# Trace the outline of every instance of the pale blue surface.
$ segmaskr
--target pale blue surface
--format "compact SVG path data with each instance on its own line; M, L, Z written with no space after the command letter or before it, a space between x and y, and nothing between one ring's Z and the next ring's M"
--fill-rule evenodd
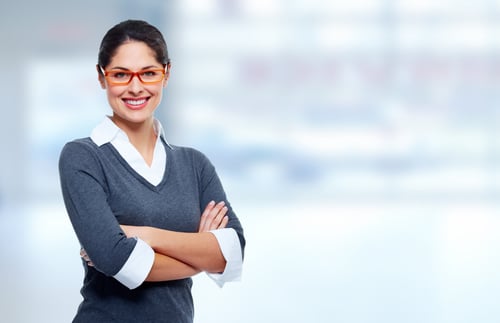
M0 28L8 30L0 81L3 105L0 133L3 151L0 161L0 251L2 256L0 306L3 322L69 322L80 299L78 291L82 277L78 245L62 206L57 177L57 159L62 144L75 137L86 136L107 110L105 97L98 85L94 68L97 46L105 30L126 17L146 18L159 26L165 33L173 61L172 76L159 113L171 143L193 146L205 152L216 165L228 193L246 229L248 243L243 281L219 289L203 274L195 279L196 322L282 322L487 323L500 321L500 309L497 300L500 289L499 139L500 66L499 1L478 1L249 1L150 1L134 4L130 1L89 2L84 8L66 7L54 0L51 5L32 1L16 2L1 10Z

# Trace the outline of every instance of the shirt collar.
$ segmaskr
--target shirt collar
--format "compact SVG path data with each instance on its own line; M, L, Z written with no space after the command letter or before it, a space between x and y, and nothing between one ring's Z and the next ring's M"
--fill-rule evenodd
M92 130L90 138L96 145L101 146L114 140L120 137L128 141L128 137L125 132L118 127L111 119L108 115ZM155 118L153 124L155 133L164 140L167 146L171 149L173 149L170 145L165 138L164 130L159 120Z

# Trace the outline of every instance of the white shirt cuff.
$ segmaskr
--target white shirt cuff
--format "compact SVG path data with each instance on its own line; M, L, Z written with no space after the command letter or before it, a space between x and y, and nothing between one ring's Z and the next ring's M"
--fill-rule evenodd
M223 273L219 274L207 273L210 278L220 287L223 287L224 283L228 282L241 280L242 268L242 255L240 242L237 234L235 230L231 228L223 228L225 229L212 230L211 233L215 235L222 253L226 261L226 265Z
M130 289L136 288L144 282L153 265L155 255L153 250L147 243L140 239L136 238L137 242L132 252L126 262L117 274L113 276L116 279L121 283Z

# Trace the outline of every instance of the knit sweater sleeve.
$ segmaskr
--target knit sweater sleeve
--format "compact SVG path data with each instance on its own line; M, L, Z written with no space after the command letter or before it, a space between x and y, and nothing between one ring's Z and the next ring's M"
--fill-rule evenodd
M113 276L117 274L127 261L137 243L136 239L126 237L107 202L107 189L105 176L96 154L97 146L92 147L92 143L84 141L73 141L65 145L61 153L59 161L59 170L61 187L65 206L75 232L81 245L85 250L97 270L108 276Z
M197 158L200 171L200 208L203 209L211 201L224 201L228 209L227 215L229 220L226 228L234 229L239 239L242 258L244 255L244 251L246 243L243 228L236 214L228 200L221 181L217 173L215 168L209 159L205 155L198 151L194 151Z

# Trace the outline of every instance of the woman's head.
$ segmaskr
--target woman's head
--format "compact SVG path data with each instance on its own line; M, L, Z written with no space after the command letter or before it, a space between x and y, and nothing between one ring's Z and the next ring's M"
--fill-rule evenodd
M163 36L157 28L144 21L138 20L126 20L114 26L107 32L103 38L99 49L98 58L98 65L104 68L108 65L115 54L118 47L127 42L134 41L144 42L155 53L156 59L160 64L168 65L170 61L168 54L167 46Z
M162 98L163 89L167 86L170 74L170 64L166 44L162 35L158 29L144 21L128 20L116 25L107 32L102 41L100 49L97 68L98 78L102 88L106 90L108 101L113 111L112 119L120 128L124 129L145 122L152 125L153 115Z

